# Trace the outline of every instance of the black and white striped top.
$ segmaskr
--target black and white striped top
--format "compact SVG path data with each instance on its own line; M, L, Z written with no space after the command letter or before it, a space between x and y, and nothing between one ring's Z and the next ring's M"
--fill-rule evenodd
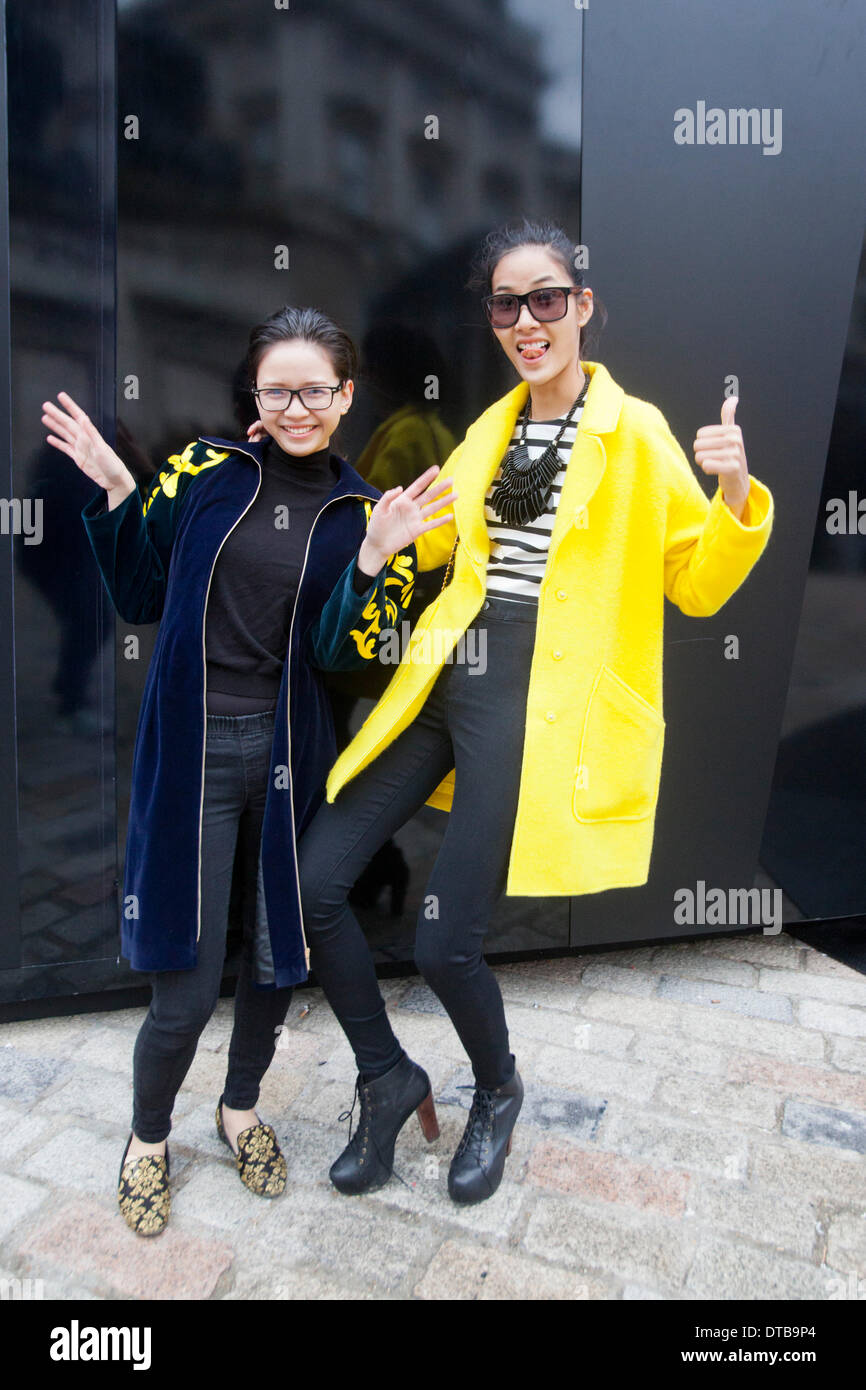
M498 468L486 493L484 511L490 539L490 552L487 569L487 592L498 597L521 602L537 603L540 582L543 575L557 507L564 482L567 463L576 435L583 408L581 404L566 429L558 447L561 466L553 482L547 510L527 525L516 528L507 526L497 517L490 504L495 485L501 477L502 464ZM526 441L531 459L535 460L547 445L555 439L565 417L556 420L540 422L529 420ZM520 442L520 421L518 417L509 447Z

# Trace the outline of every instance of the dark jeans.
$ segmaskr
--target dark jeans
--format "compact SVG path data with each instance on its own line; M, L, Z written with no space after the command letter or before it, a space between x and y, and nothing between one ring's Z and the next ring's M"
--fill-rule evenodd
M134 1051L134 1133L144 1142L157 1143L169 1135L174 1100L194 1057L199 1038L211 1016L218 999L225 957L230 892L237 839L241 835L248 872L255 874L268 783L275 713L270 710L248 715L207 714L201 858L201 927L196 968L191 970L158 972L152 976L153 994L150 1009L139 1032ZM252 984L250 942L245 939L235 998L233 1031L230 1042L224 1100L229 1109L254 1109L261 1081L273 1056L279 1026L284 1022L293 988L258 989Z
M339 792L332 804L323 803L298 845L301 893L311 965L353 1049L358 1070L369 1078L384 1073L403 1053L389 1024L368 944L347 900L350 887L380 846L418 810L452 767L456 769L453 807L417 919L414 963L445 1007L469 1056L477 1085L493 1088L511 1078L513 1068L500 989L481 952L492 910L505 889L521 771L527 693L537 617L537 605L489 597L465 636L469 654L472 629L486 637L486 671L458 661L443 666L422 708L407 728Z

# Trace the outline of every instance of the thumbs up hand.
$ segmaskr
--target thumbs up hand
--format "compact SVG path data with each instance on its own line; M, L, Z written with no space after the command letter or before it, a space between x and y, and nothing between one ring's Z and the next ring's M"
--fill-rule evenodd
M734 420L738 397L729 397L724 400L721 410L721 424L699 427L693 446L695 460L705 473L718 475L724 501L739 521L742 517L750 488L750 482L741 429Z

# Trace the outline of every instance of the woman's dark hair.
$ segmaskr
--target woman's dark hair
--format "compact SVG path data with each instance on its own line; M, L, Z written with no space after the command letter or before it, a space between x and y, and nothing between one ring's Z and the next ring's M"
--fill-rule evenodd
M576 245L559 225L548 220L531 220L524 217L521 221L503 224L492 231L484 238L472 266L466 288L487 294L491 291L494 272L499 261L509 252L527 245L539 246L549 252L561 265L571 283L585 289L584 269L575 267L574 260ZM584 359L587 355L587 347L591 344L593 349L607 320L607 313L601 301L593 295L593 316L580 332L579 356Z
M320 346L329 356L338 378L343 381L356 377L358 360L355 346L348 334L323 312L315 308L286 305L252 328L250 333L246 364L246 371L250 388L256 385L258 368L265 353L275 344L300 339Z

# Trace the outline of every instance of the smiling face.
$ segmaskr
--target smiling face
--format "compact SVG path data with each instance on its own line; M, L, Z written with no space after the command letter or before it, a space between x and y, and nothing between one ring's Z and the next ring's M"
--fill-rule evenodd
M554 383L556 379L576 372L579 356L579 330L593 314L592 291L587 289L568 296L566 315L556 321L542 322L534 318L527 303L522 304L517 322L509 328L493 327L493 331L504 351L520 375L532 387ZM490 293L510 293L521 294L546 286L567 286L572 283L571 275L557 258L542 246L528 244L511 250L499 260L492 274Z
M348 379L333 397L331 405L324 410L311 410L304 406L298 396L293 397L290 406L280 411L268 411L258 404L259 414L265 430L285 452L300 456L308 455L327 446L343 415L352 403L353 382ZM257 389L298 388L310 386L336 386L339 376L327 351L321 345L302 339L293 339L273 344L262 356L258 366L256 383Z

